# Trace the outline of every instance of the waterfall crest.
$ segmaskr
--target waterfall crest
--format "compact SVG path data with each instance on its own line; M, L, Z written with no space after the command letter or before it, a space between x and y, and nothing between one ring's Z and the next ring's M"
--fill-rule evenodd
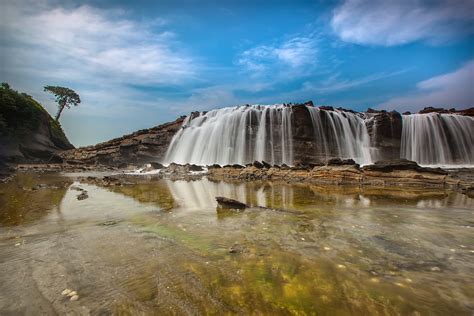
M259 160L263 160L273 164L293 164L292 106L282 105L264 106L260 105L243 106L223 108L203 113L199 113L197 117L188 116L184 122L181 130L177 132L171 142L165 157L165 163L173 162L183 164L188 163L202 165L218 164L222 165L231 164L244 164Z
M307 106L310 114L314 130L314 135L315 141L318 145L318 156L323 157L327 160L334 157L346 159L354 159L358 164L365 165L373 163L371 152L370 139L364 119L360 116L354 113L337 110L326 110L322 111L317 107Z
M474 165L474 118L455 114L446 114L430 113L428 114L419 114L403 115L401 146L401 158L415 161L422 165Z

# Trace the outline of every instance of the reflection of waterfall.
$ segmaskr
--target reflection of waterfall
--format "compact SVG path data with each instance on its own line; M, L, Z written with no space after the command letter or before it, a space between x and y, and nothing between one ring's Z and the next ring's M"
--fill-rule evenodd
M323 156L327 159L332 157L345 158L352 158L358 163L363 165L372 163L370 144L370 138L364 121L361 117L354 113L336 110L331 111L327 110L323 111L316 107L307 106L310 113L313 125L315 137L315 141L318 146L318 155Z
M202 179L198 181L175 181L167 180L166 182L175 202L182 207L197 210L216 207L217 203L214 197L223 196L237 200L253 206L272 207L289 209L293 208L294 201L293 188L289 186L281 185L255 185L251 183L239 183L213 182L206 179Z
M428 114L415 114L403 116L403 124L401 144L401 157L418 162L423 165L474 165L474 118L470 117L453 114L444 114L430 113Z
M243 164L259 160L264 160L274 164L293 164L292 107L283 105L265 106L253 105L255 106L244 106L219 109L200 114L196 117L186 119L181 130L174 137L165 158L165 162L186 163L192 163L201 165L218 164Z

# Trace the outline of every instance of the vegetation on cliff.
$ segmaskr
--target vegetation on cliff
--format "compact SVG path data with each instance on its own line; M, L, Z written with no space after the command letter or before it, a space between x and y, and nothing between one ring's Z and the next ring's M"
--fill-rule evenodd
M38 158L42 159L48 156L48 153L63 149L69 149L73 147L68 140L64 132L59 123L50 116L43 106L26 93L21 93L10 88L7 83L2 83L0 87L0 147L2 150L1 158L10 161L23 161Z

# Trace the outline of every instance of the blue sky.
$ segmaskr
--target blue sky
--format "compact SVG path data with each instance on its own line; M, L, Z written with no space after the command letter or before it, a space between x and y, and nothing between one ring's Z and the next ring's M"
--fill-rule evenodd
M41 90L44 85L62 85L76 90L82 97L81 106L64 111L61 122L70 140L77 146L90 145L140 129L166 122L193 111L250 103L271 104L313 100L315 104L333 105L358 110L378 108L415 111L427 106L466 108L474 105L474 0L418 1L386 1L364 0L319 1L97 1L7 0L2 6L0 25L1 65L0 80L9 82L13 88L29 93L45 105L49 112L55 114L54 99Z

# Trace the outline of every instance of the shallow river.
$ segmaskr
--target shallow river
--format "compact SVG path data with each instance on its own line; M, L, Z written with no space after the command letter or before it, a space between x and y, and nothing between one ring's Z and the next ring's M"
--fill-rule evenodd
M472 315L474 311L474 199L453 192L317 186L266 182L242 183L212 182L206 179L188 182L136 177L131 185L103 187L78 182L72 174L21 174L10 183L0 185L0 315L78 314L109 315L225 314L290 315ZM256 206L241 212L216 210L215 196L225 196ZM78 291L79 300L71 301L60 293L66 288ZM78 200L79 188L88 190L88 199Z

